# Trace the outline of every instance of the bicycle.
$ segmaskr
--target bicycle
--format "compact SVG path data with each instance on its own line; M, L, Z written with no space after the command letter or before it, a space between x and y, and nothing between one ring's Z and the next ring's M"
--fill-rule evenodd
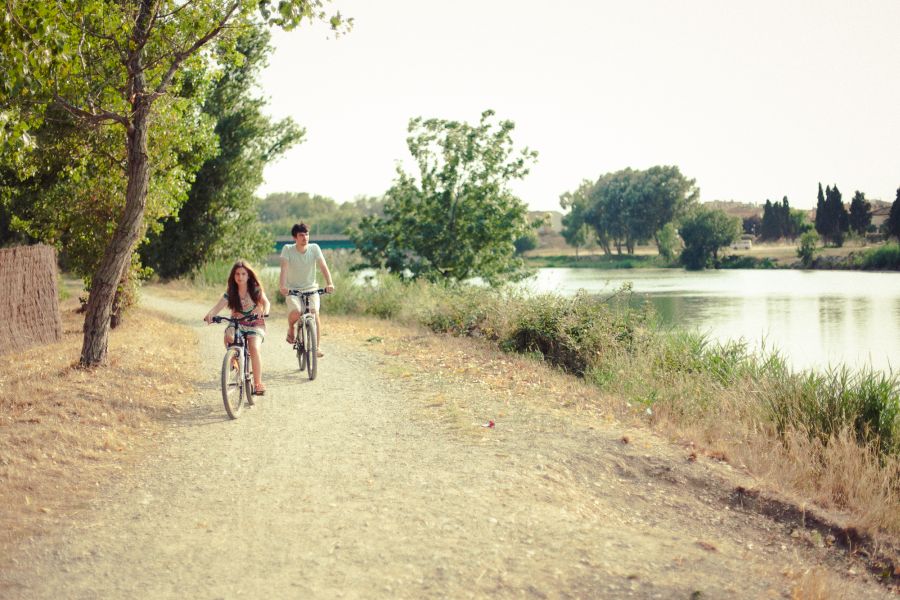
M317 329L315 316L309 309L309 297L317 294L321 295L327 293L323 287L317 290L304 292L294 289L289 290L288 296L300 296L302 309L301 314L295 325L293 348L296 352L300 371L306 370L310 380L315 380L317 373Z
M243 322L252 320L245 317L233 317L213 316L212 321L216 323L229 322L235 329L234 341L228 345L222 364L221 377L221 391L226 412L231 419L235 419L239 416L245 397L248 405L254 405L253 396L255 392L252 364L249 354L249 344L245 333L242 328Z

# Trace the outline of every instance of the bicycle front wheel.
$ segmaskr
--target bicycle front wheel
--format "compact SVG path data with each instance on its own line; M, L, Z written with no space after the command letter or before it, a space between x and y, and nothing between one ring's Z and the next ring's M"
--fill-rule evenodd
M243 404L245 390L240 347L229 347L226 352L223 360L221 376L221 388L224 405L228 416L232 419L238 418Z
M299 368L301 372L306 369L307 361L307 349L304 343L303 334L304 329L302 325L302 319L298 324L295 339L295 348L297 356Z
M307 372L310 380L315 380L317 373L317 349L316 324L314 319L309 319L306 324L306 346L308 355L307 360Z
M243 354L244 368L244 385L245 383L244 391L248 406L251 406L255 404L253 396L255 390L252 365L252 362L248 354Z

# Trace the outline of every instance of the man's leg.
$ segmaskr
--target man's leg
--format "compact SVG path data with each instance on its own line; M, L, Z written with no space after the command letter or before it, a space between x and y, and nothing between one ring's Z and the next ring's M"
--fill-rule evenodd
M300 311L294 310L289 313L288 318L289 327L288 328L287 337L288 343L294 343L294 337L295 325L300 316Z

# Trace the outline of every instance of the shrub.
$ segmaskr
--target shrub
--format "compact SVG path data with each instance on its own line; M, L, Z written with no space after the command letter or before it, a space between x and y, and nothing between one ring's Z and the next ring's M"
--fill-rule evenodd
M861 260L861 268L866 269L895 270L900 270L900 244L886 244L879 247L866 251Z

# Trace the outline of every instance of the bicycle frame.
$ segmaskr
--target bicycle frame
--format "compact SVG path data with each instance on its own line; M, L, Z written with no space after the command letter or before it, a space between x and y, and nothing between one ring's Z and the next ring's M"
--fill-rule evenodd
M292 288L287 295L292 296L299 296L301 304L301 314L294 326L294 343L293 347L296 351L300 370L306 370L310 380L315 379L317 372L317 326L314 312L310 312L309 301L310 296L325 294L325 289L321 289L304 292Z
M226 361L233 350L238 348L238 368L241 369L240 378L241 384L236 392L238 395L237 402L233 407L229 397L226 381L228 365L223 364L222 385L223 399L227 413L233 419L237 418L245 395L248 405L254 405L253 396L255 392L251 359L249 353L249 342L243 328L246 318L225 317L215 316L212 320L217 323L227 322L235 329L234 340L226 348Z

